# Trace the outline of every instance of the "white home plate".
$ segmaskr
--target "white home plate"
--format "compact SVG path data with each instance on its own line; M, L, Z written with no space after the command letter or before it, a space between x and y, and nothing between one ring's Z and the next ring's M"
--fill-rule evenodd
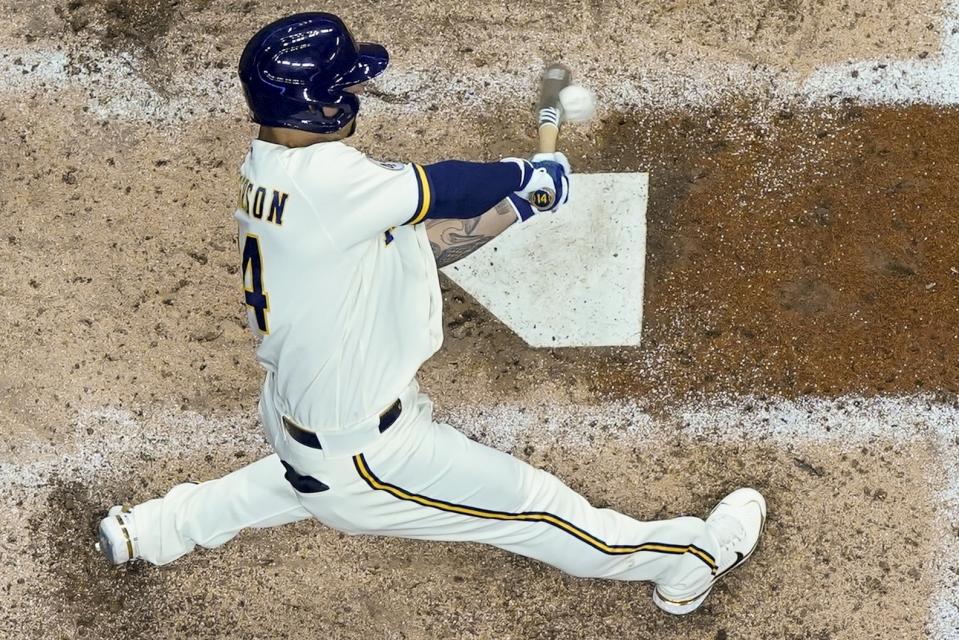
M442 270L533 347L554 347L638 345L641 337L648 189L648 174L642 173L573 174L570 203L558 214L540 214L525 223L514 226L478 252Z

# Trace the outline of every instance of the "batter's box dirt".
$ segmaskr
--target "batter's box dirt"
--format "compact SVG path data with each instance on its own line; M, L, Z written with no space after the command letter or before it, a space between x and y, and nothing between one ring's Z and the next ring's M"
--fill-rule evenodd
M161 570L140 565L118 571L106 568L89 543L98 510L112 495L133 503L162 491L181 478L181 465L217 476L235 465L227 458L155 462L82 480L52 479L42 512L30 520L30 533L18 544L19 554L35 549L34 572L28 583L29 592L47 604L35 610L5 609L4 618L33 634L59 632L90 638L135 637L296 637L304 628L322 629L336 637L479 638L629 637L634 638L792 637L797 624L817 638L846 638L851 629L868 638L896 627L904 638L922 635L929 601L934 585L927 570L939 548L935 530L925 525L936 517L932 486L920 469L938 466L925 446L878 443L844 451L827 446L758 447L678 440L631 447L603 440L588 450L539 444L530 448L532 461L563 478L593 501L649 520L678 512L702 513L731 488L745 484L760 487L768 497L772 514L760 553L736 580L723 585L706 607L707 615L678 619L660 613L651 604L648 585L575 579L539 564L486 547L347 536L311 522L243 535L225 548L193 555Z

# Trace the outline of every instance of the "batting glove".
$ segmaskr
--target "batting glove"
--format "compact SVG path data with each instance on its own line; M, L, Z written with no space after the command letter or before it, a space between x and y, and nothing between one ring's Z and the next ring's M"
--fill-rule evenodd
M565 165L557 160L536 160L531 162L515 158L508 158L503 161L509 161L517 163L521 168L523 173L519 188L514 193L530 202L537 210L554 212L568 201L569 191L569 181ZM556 153L565 161L565 156Z
M556 162L562 165L567 176L572 175L572 170L568 158L562 152L555 152L551 153L537 153L531 158L531 162L534 163L544 161L549 161Z

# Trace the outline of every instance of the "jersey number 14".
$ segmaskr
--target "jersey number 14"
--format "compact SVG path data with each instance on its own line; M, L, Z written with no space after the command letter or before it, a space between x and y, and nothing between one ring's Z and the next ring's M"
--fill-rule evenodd
M242 271L246 305L252 308L258 329L265 334L269 334L268 321L269 299L263 285L263 272L261 252L258 237L254 234L247 234L244 243L242 257Z

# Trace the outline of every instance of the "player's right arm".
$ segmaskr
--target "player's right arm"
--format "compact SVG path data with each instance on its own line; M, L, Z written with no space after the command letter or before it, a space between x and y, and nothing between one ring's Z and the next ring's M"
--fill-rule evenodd
M480 216L511 195L523 200L536 190L550 187L558 193L556 209L563 201L569 186L565 168L561 163L549 160L534 162L512 158L497 162L485 163L446 161L430 165L415 164L387 166L372 161L360 152L344 144L317 151L305 173L297 175L299 182L314 179L319 186L314 207L322 218L326 230L338 245L347 246L379 236L388 229L406 224L415 225L430 219L468 219Z

